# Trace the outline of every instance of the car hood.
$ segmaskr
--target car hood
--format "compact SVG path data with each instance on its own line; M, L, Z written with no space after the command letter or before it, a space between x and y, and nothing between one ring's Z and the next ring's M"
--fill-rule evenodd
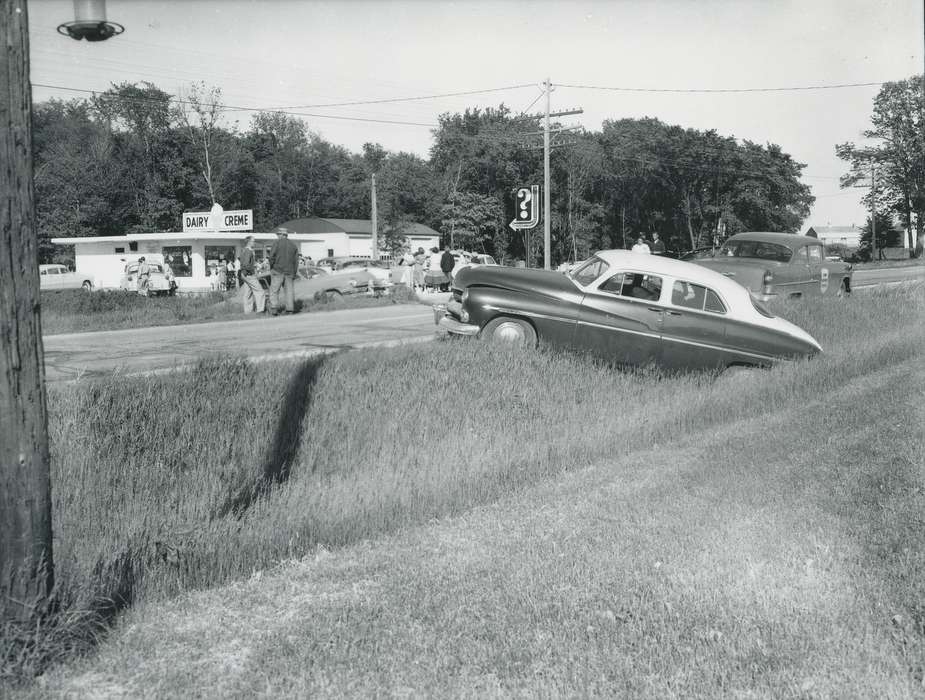
M513 268L485 265L486 266L466 267L459 271L454 280L454 287L463 288L471 286L488 286L516 291L548 293L552 291L575 292L577 287L567 276L559 272L527 268Z

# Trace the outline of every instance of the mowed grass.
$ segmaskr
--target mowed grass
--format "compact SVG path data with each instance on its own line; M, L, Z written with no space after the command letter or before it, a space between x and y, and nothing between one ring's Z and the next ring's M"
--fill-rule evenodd
M112 290L88 293L82 290L42 291L41 300L42 331L44 335L147 327L239 319L245 318L240 292L211 292L200 294L148 298L130 291ZM307 312L386 305L414 301L414 296L405 286L395 286L389 295L377 298L361 293L331 300L321 297L296 300L296 311Z
M63 599L72 610L99 608L101 597L138 605L95 661L58 670L32 691L188 694L632 695L713 697L719 695L908 696L922 691L925 559L922 413L925 310L921 285L812 304L785 304L780 310L816 335L828 351L819 359L737 377L630 375L574 356L497 350L477 343L447 343L342 355L306 363L253 366L233 359L201 366L190 374L82 383L51 389L57 573ZM308 553L316 556L257 577L252 574ZM240 581L217 591L176 597L179 592Z

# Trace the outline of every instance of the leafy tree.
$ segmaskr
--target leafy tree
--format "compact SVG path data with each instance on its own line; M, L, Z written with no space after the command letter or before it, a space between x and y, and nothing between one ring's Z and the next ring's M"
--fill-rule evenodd
M110 195L113 206L127 232L168 230L175 227L183 208L182 198L188 189L188 175L183 158L183 146L176 132L171 128L170 95L148 82L137 84L119 83L91 100L92 110L99 122L104 124L112 140L114 159L119 164L118 175L119 188Z
M193 152L201 175L207 188L208 206L218 201L216 193L217 174L228 167L233 140L222 138L223 130L219 125L223 112L221 101L221 89L216 87L206 88L204 82L194 82L186 95L182 95L175 104L172 113Z
M925 81L921 75L904 80L885 83L875 98L871 118L871 128L864 132L865 138L879 140L877 145L862 147L850 142L836 145L836 155L849 163L850 171L841 178L842 187L853 186L860 182L870 182L872 165L876 173L875 186L862 200L878 212L882 209L897 215L902 226L915 234L916 241L920 242L925 234Z

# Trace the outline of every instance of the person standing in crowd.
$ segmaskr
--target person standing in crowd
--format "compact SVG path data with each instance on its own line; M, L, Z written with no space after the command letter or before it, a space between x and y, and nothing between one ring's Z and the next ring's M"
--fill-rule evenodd
M645 240L644 236L639 236L637 240L636 244L634 244L631 250L635 253L651 254L651 251Z
M426 255L423 247L419 247L417 251L414 255L414 259L413 284L415 289L419 287L423 292L424 286L424 264L426 259Z
M243 310L246 315L252 312L263 313L265 309L265 296L256 274L256 257L253 249L254 241L253 236L247 236L245 240L245 246L239 258L242 279L243 297Z
M666 251L665 244L660 238L658 233L652 233L653 238L651 246L651 253L655 255L663 255Z
M281 227L276 230L277 238L270 250L269 257L271 274L270 297L270 313L275 316L279 314L280 305L279 303L280 289L283 293L286 313L294 313L294 280L298 270L298 262L299 252L297 246L288 239L288 232L286 228Z
M449 286L452 281L452 271L455 266L455 259L450 250L449 244L446 244L440 259L440 267L441 271L445 277L445 281L441 283L441 291L445 292L449 290Z
M137 288L140 293L147 294L149 285L150 273L150 267L143 255L138 259L137 278Z

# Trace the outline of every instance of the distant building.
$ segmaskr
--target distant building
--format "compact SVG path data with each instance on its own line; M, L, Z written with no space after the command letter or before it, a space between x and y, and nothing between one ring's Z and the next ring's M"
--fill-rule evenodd
M848 248L856 248L860 246L860 240L862 232L861 228L852 225L850 226L815 226L811 227L806 231L805 235L817 238L825 245L831 245L835 244L842 245Z
M60 245L73 245L75 249L75 267L77 272L93 280L96 288L116 288L126 263L136 261L140 255L159 255L170 265L181 291L209 290L218 264L238 258L248 235L254 236L257 259L263 259L276 237L274 232L221 231L198 231L131 234L115 236L53 238L50 242ZM280 225L289 230L289 239L297 244L301 254L316 261L323 257L343 256L372 257L371 234L371 220L303 218L287 221ZM413 249L439 246L440 233L421 224L407 224L406 241Z

